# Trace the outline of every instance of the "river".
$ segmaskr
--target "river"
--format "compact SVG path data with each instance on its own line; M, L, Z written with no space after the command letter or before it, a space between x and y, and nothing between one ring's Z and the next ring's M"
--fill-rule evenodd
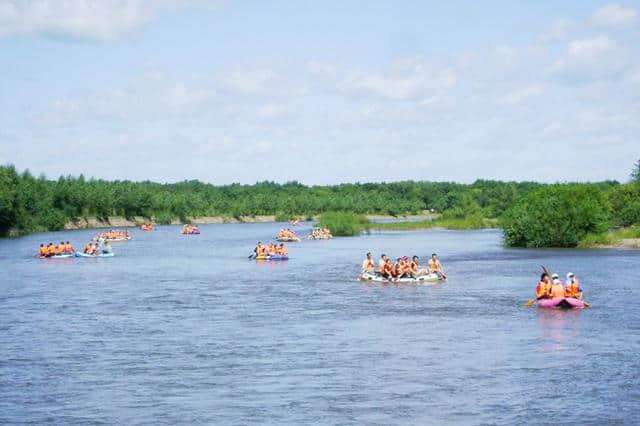
M279 228L278 224L201 225L202 235L182 236L177 226L164 226L152 232L134 231L133 241L113 244L116 258L40 260L32 256L40 242L70 240L80 248L96 231L86 230L33 235L0 243L0 424L24 423L83 424L101 422L113 424L487 424L560 423L567 424L640 423L640 250L532 250L503 248L499 231L441 231L372 233L358 237L290 244L289 262L258 263L246 259L256 242L271 239ZM437 250L449 276L448 282L431 286L364 284L354 281L365 253L370 250L377 259L382 251L392 256L417 254L424 260ZM532 295L542 264L563 275L572 270L581 280L591 308L572 312L522 307ZM300 235L307 234L309 223L298 226Z

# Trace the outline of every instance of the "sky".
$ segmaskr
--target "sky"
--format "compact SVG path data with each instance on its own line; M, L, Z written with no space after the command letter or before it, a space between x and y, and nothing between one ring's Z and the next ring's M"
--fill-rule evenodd
M640 151L640 1L549 0L426 1L100 0L0 0L0 162L53 178L63 175L166 182L196 179L213 184L297 181L307 184L417 180L472 182L477 179L530 180L545 182L627 180Z

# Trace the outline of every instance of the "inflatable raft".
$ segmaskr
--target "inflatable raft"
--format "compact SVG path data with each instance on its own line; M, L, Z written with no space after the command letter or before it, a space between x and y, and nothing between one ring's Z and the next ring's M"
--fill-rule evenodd
M114 257L114 253L113 252L109 253L102 253L94 255L90 254L81 253L76 251L75 256L76 257L96 258L99 257Z
M122 242L131 240L132 237L130 235L129 237L123 238L110 239L100 238L94 238L93 241L102 242Z
M60 254L62 255L44 256L39 256L41 260L42 259L54 259L69 258L74 257L74 254Z
M270 256L258 256L254 259L259 260L278 261L282 261L287 260L290 258L286 255L272 255Z
M422 275L415 278L401 278L396 280L392 279L390 280L383 277L379 275L367 273L362 274L357 276L357 280L365 282L372 282L395 283L407 283L418 284L422 283L427 284L427 283L432 284L438 283L442 279L436 274L432 274Z
M300 238L296 237L278 237L276 240L280 242L300 242Z
M537 301L538 306L542 308L561 308L565 309L580 308L584 308L585 306L584 302L576 298L564 297L557 297L559 298L543 299Z

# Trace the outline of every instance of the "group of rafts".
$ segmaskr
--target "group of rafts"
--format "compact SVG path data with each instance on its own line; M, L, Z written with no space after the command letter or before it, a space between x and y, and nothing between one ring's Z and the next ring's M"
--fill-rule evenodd
M398 257L394 263L384 254L381 255L377 267L374 262L371 253L367 253L362 265L362 272L356 279L366 282L410 283L436 283L446 279L446 275L436 253L434 253L429 260L426 268L420 267L420 261L418 256L413 256L410 260L408 256Z

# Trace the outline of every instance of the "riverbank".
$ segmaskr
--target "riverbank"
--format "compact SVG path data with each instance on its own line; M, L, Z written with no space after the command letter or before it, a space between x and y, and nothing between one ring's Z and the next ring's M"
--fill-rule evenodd
M608 232L597 234L589 234L578 243L578 248L623 248L640 249L640 226L632 226L606 231Z
M445 219L436 217L429 220L417 221L406 221L386 223L373 223L369 226L371 230L389 231L416 231L428 229L472 230L475 229L489 229L498 227L498 220L494 219L475 217L460 219Z
M149 224L159 225L154 218L148 218L140 216L129 218L118 216L103 218L90 217L78 219L74 221L68 221L64 226L64 230L70 230L100 228L115 228L138 227L143 224ZM265 215L263 216L242 216L238 218L223 216L209 216L192 218L185 222L176 219L172 220L170 224L175 225L179 225L188 223L201 225L206 224L241 223L267 223L276 221L274 215Z

